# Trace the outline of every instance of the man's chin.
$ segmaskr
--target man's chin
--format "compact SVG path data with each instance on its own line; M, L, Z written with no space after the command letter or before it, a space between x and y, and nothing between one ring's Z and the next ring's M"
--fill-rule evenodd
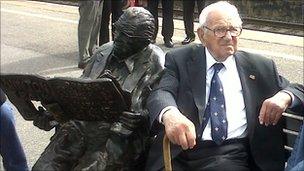
M232 55L236 52L235 48L231 47L227 47L226 49L226 53L228 56Z
M232 51L228 51L222 55L221 61L224 61L229 57L233 55L234 55L235 51L233 49Z

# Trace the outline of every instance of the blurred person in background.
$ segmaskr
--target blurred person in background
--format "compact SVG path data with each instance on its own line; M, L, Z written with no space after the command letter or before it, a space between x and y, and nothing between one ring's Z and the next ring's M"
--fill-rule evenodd
M100 46L108 42L109 42L109 27L110 15L112 14L111 19L112 37L112 41L114 37L113 34L115 31L113 27L113 23L115 23L122 14L123 12L123 8L124 6L128 6L131 4L127 3L130 1L122 0L105 0L103 6L101 21L100 31L99 38L99 46Z
M27 171L29 170L27 164L26 157L19 139L15 126L15 121L11 106L10 105L4 93L0 87L0 102L1 108L0 116L1 120L0 127L0 153L3 159L3 165L5 170L10 171Z
M203 9L205 4L204 0L183 0L183 18L185 29L186 37L182 42L183 45L188 44L194 41L195 40L194 27L194 13L195 1L197 5L198 14L200 14L202 10Z
M173 32L174 32L173 12L174 1L172 0L161 0L162 6L162 18L163 16L162 25L162 34L164 42L164 45L169 48L172 48L174 45L172 41ZM158 26L159 28L158 21L158 5L160 0L148 0L147 5L148 10L149 10L154 17L155 23L155 30L156 28L155 34L153 38L152 43L155 43L158 31Z
M79 1L79 15L80 15L78 27L78 37L79 57L78 68L84 69L86 65L90 59L90 57L93 55L94 49L99 45L97 44L98 40L98 36L100 28L101 19L103 6L103 0L88 0L84 1Z
M287 162L287 167L284 169L287 171L303 171L304 169L304 120L303 123L300 128L299 130L299 134L296 139L295 142L292 153ZM302 104L297 110L291 111L299 115L304 116L304 103L302 100ZM296 91L298 91L302 96L303 99L304 97L304 86L301 84L295 84Z

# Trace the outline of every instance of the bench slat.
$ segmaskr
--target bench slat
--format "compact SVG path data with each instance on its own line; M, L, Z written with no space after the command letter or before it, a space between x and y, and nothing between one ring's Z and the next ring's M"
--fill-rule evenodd
M294 149L292 147L285 145L284 144L284 149L290 151L290 152Z
M289 113L283 113L282 115L286 117L298 120L303 121L304 121L304 117L297 115L296 115Z
M284 128L283 131L285 133L297 136L299 135L299 132L297 131L295 131L287 129Z

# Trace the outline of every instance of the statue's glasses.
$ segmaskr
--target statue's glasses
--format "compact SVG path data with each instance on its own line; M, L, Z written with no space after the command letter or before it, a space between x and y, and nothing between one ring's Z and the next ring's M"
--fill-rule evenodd
M230 35L234 37L236 37L240 35L242 31L242 28L240 27L228 27L230 28L224 27L219 27L212 29L206 26L203 26L203 28L207 28L206 29L213 32L216 37L221 38L225 36L228 31L229 31Z

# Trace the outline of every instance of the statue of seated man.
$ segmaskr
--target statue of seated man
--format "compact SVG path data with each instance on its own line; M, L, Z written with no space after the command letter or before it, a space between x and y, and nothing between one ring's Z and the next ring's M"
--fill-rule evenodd
M32 170L108 170L143 170L145 161L145 154L149 140L148 115L145 106L146 99L155 83L157 83L163 69L164 57L163 51L158 47L150 43L153 37L155 31L154 20L153 16L146 10L140 7L129 7L114 25L115 29L115 37L113 42L110 42L100 47L93 56L90 62L86 67L81 78L97 79L106 72L110 73L118 82L121 86L123 90L131 94L131 107L130 111L125 111L121 113L119 120L112 123L104 121L89 121L71 120L61 124L52 138L50 143L35 164Z

